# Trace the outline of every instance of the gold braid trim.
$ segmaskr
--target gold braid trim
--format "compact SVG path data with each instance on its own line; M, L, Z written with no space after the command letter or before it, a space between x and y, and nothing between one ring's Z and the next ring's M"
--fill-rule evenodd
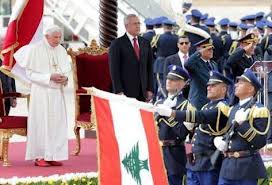
M252 132L254 131L252 127L245 132L247 133L241 134L239 131L239 135L243 138L247 139Z
M248 142L250 142L254 139L257 134L257 133L253 131L250 137L248 138L247 139Z
M154 36L153 37L151 41L151 48L157 47L157 43L160 37L160 34L158 34Z
M238 41L233 41L228 53L230 55L235 51L238 46Z
M254 131L255 132L260 135L264 135L267 134L268 131L270 126L270 114L269 110L265 107L259 107L255 106L253 107L252 107L250 112L249 115L249 123L251 127ZM269 119L267 121L267 126L265 130L265 131L262 132L256 129L253 124L254 123L254 119L256 119L257 118L265 118Z

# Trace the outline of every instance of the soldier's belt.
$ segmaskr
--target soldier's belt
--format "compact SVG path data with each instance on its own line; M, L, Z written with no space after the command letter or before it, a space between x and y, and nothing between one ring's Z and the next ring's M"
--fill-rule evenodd
M177 146L184 145L184 141L178 140L160 140L160 145L164 147L167 146Z
M239 158L252 156L258 153L258 151L255 151L246 150L242 151L228 152L224 152L224 157L229 158Z
M208 151L207 151L199 153L193 153L194 160L195 159L197 159L205 157L209 157L215 152L212 150Z

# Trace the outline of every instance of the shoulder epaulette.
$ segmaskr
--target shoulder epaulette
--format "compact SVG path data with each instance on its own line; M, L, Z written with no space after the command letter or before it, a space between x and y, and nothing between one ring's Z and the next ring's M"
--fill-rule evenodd
M261 106L261 107L254 105L256 106L252 107L249 113L248 119L249 121L250 128L244 135L240 134L241 137L246 138L249 142L257 135L255 134L263 135L267 134L268 131L270 126L270 114L269 110L265 107ZM267 118L267 126L264 131L261 131L256 128L253 123L254 123L254 119L258 119L259 118Z
M151 42L151 46L152 48L157 47L157 44L160 37L160 34L156 34L158 35L153 36Z
M233 41L229 50L228 54L230 55L235 51L238 46L238 41L234 40L236 41Z
M269 41L269 36L267 36L265 38L265 42L264 49L265 51L268 47Z

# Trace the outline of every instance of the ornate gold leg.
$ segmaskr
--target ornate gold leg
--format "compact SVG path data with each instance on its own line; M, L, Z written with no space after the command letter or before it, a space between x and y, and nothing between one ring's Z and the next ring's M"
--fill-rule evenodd
M3 139L3 165L4 167L11 166L11 165L8 159L8 152L9 140L9 136L4 136Z
M76 148L74 152L73 151L73 155L77 155L75 156L79 155L81 147L80 138L80 127L75 126L74 128L74 132L76 136Z

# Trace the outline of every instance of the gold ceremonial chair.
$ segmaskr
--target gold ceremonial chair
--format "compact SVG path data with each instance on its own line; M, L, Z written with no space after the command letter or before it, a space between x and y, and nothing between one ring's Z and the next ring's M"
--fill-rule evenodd
M102 90L107 91L111 91L111 80L109 70L108 57L108 53L107 49L99 46L98 45L95 40L92 40L90 46L82 48L77 51L73 51L70 47L68 50L68 54L71 56L72 60L73 75L75 94L75 121L74 132L76 136L77 145L73 155L79 155L81 147L80 140L80 129L82 128L86 130L94 130L94 125L92 120L91 111L91 104L90 99L91 97L83 87L95 87Z
M4 163L1 165L5 166L9 166L11 165L8 158L10 156L8 155L9 139L15 134L25 136L27 135L27 117L25 116L12 116L6 115L5 108L5 99L8 98L19 98L19 97L23 98L27 98L29 97L16 92L7 93L3 93L2 83L0 79L0 160Z

